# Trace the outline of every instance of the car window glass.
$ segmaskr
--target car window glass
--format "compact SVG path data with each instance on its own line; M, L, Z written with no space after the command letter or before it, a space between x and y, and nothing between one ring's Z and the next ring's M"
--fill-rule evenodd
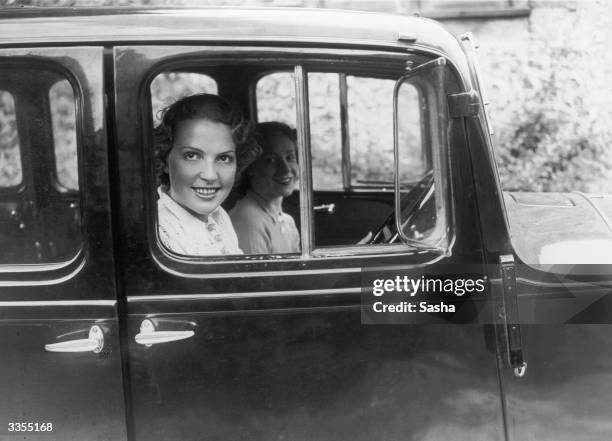
M0 188L16 186L22 182L22 172L19 139L16 124L14 96L6 90L0 90Z
M309 96L309 113L311 124L311 130L310 135L312 164L313 190L337 190L342 189L342 159L341 155L342 149L339 88L338 84L339 76L335 73L320 73L314 72L308 74Z
M394 79L351 75L340 73L319 73L310 72L308 76L310 115L311 150L313 167L313 202L314 238L316 247L347 246L362 243L368 232L378 235L376 243L390 243L400 241L396 233L394 215L394 141L393 108ZM431 166L423 147L420 94L414 86L406 84L400 92L398 136L400 148L399 167L403 205L414 211L401 218L416 223L419 228L408 234L411 239L419 240L426 234L422 232L435 224L435 205L427 201L428 192L433 192L432 180L425 179L431 175ZM336 177L336 188L342 188L343 171L340 165L343 157L345 163L344 178L349 184L341 193L317 192L315 172L318 165L328 176ZM342 88L346 78L346 98L343 103L339 92ZM340 106L346 106L344 120L340 121ZM421 215L430 204L433 208L433 214ZM342 153L342 130L345 134L345 152Z
M151 93L151 102L153 118L155 125L159 124L160 111L164 108L182 97L200 93L218 94L218 87L216 81L208 75L196 73L174 72L163 72L155 77L152 82L150 87Z
M347 76L347 91L349 131L351 150L351 184L355 186L385 185L393 175L394 156L393 151L393 135L392 102L389 98L393 94L394 80L349 76Z
M257 122L263 122L276 121L285 123L295 127L296 104L295 91L295 83L293 73L289 72L278 72L263 76L257 83L256 90Z
M76 132L75 103L74 94L72 88L67 80L61 80L51 87L49 94L49 102L50 102L56 166L56 175L58 183L67 189L78 190L79 186L78 179L77 147Z
M0 96L2 107L0 111L1 118L3 167L0 175L4 187L21 183L17 189L6 188L0 195L0 264L42 264L67 262L80 250L83 241L81 223L80 194L66 189L78 190L78 160L75 129L77 125L75 118L76 99L73 87L62 74L39 65L24 64L0 67L0 90L6 90ZM20 163L22 171L15 171Z

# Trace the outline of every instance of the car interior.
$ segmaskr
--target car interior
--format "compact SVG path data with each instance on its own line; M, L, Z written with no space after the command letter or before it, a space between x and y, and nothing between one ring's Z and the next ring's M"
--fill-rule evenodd
M373 235L370 243L391 243L400 241L396 228L394 178L393 89L399 75L398 66L377 67L346 62L331 66L310 60L307 69L309 134L312 181L311 205L315 248L352 247L370 231ZM187 65L172 66L158 72L150 86L154 126L158 123L161 109L177 99L195 93L214 93L236 103L256 122L279 121L296 128L299 117L296 101L294 65L275 61L227 61L197 65L193 60ZM407 145L401 164L401 215L404 233L417 241L431 230L436 218L430 153L423 146L426 136L420 134L425 130L421 117L422 99L414 86L409 93L400 96L400 103L411 110L404 112L406 122L401 128L400 141ZM291 215L300 229L300 197L305 190L297 190L283 201L283 210ZM227 211L231 208L239 196L232 195L222 204Z

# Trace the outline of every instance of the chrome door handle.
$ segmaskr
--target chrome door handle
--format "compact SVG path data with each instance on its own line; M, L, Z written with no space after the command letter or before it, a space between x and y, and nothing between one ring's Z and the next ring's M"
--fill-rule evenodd
M155 326L151 320L145 319L141 324L139 333L135 337L136 343L149 347L156 344L180 340L186 339L191 337L194 335L194 331L155 331Z
M104 337L102 329L97 325L93 325L90 329L88 339L83 339L73 340L44 345L46 350L52 352L87 352L100 353L104 346Z
M325 211L329 214L333 214L335 211L335 203L331 203L329 204L324 204L316 206L313 207L313 210L316 211Z

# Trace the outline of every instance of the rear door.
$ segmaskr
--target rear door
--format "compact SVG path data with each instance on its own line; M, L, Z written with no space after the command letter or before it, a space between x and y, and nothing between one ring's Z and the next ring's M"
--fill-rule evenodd
M334 68L340 71L370 67L372 74L399 78L407 61L405 49L394 53L353 50L221 46L132 46L115 48L115 114L119 143L116 153L120 200L121 284L126 295L129 362L130 432L135 440L268 439L316 440L447 439L464 433L464 439L502 439L503 433L495 351L487 349L484 327L441 324L434 326L361 324L362 269L385 268L416 278L444 263L482 262L480 237L473 227L477 218L467 179L470 175L465 143L456 145L453 175L459 184L451 201L449 164L441 159L447 147L442 145L435 175L436 188L428 187L435 198L417 198L407 218L414 228L405 231L418 246L400 243L357 246L346 242L334 247L318 247L311 174L312 137L321 121L309 117L310 75ZM298 127L301 175L300 185L301 253L275 256L187 256L170 253L157 238L152 103L160 101L151 84L161 78L170 81L189 71L216 79L217 88L195 90L228 95L256 82L257 76L245 78L245 72L290 71L296 106L290 123ZM429 125L441 124L460 140L462 126L443 118L446 104L430 92L423 116L441 116ZM427 244L433 233L428 226L442 235L436 238L453 248L447 255ZM181 97L172 90L188 90L173 83L167 103ZM440 207L459 206L461 213L454 218ZM347 215L343 220L355 227L355 219ZM242 79L229 88L230 78ZM237 100L249 103L246 93Z
M2 440L126 440L125 415L111 228L104 110L102 48L91 47L0 49L0 153L3 159L0 168L0 434Z

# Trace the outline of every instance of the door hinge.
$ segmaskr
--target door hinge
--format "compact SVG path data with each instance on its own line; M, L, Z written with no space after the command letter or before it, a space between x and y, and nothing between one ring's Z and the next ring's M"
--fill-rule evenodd
M449 112L451 117L455 118L462 117L473 117L478 115L481 107L481 100L477 92L472 89L471 91L455 94L448 95Z
M503 333L505 342L507 360L510 366L514 371L515 376L521 377L526 373L527 364L524 359L518 304L516 277L516 266L512 255L502 255L500 258L500 272L502 292L500 315L503 320Z

